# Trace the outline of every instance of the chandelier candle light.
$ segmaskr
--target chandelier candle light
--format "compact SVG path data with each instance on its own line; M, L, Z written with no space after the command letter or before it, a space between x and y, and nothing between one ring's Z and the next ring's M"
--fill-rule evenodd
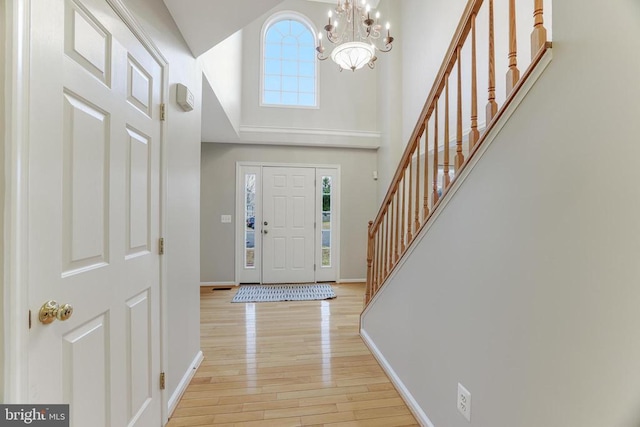
M331 53L330 57L339 66L341 71L346 69L354 71L366 65L373 69L377 60L376 51L387 52L391 50L394 39L390 34L390 24L386 23L386 37L382 37L379 11L375 15L375 20L371 18L371 9L365 0L338 0L334 19L334 11L328 11L328 23L324 28L328 40L336 46ZM317 56L318 60L326 60L325 49L322 42L322 32L318 36Z

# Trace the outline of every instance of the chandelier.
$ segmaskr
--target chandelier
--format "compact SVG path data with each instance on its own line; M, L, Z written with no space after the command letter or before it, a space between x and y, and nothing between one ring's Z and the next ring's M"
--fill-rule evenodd
M354 71L367 65L373 70L377 59L376 51L387 52L391 50L394 39L390 34L390 24L386 23L386 37L382 37L379 11L375 15L375 19L371 19L371 9L365 0L338 0L337 8L328 12L328 24L324 26L326 37L335 46L330 55L331 59L340 67L340 71L345 70L350 70ZM329 57L325 53L325 48L322 43L323 35L319 32L319 40L316 48L318 60L325 60Z

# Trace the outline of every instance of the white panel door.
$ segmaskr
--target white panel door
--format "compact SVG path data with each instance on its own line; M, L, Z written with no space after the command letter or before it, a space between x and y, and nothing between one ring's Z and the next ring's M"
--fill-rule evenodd
M35 318L29 335L28 374L28 395L31 403L70 403L72 427L133 426L157 427L161 425L160 362L160 264L158 255L161 127L159 116L163 68L137 39L105 0L40 0L31 2L31 79L29 163L29 304ZM38 321L38 309L47 300L72 304L74 311L70 319L45 325Z
M315 238L314 228L315 216L315 168L276 167L263 167L263 214L262 218L263 246L262 258L263 262L263 283L314 282Z

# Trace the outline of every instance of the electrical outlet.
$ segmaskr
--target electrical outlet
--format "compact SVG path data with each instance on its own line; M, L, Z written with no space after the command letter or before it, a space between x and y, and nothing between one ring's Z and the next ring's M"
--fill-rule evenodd
M469 391L462 385L458 382L457 401L457 407L459 412L470 422L471 410L471 395Z
M221 223L231 223L231 215L221 215Z

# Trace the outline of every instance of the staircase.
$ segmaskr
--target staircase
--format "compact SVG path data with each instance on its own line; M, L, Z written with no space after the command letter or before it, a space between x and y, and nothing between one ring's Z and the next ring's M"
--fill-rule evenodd
M488 45L490 3L486 0L476 17L478 103L478 126L481 142L469 150L465 130L471 131L471 90L463 90L463 165L447 185L436 185L438 200L433 202L433 182L424 183L424 136L420 143L420 157L408 153L372 229L370 297L361 318L361 335L422 425L434 427L639 427L640 370L639 259L640 175L639 160L640 57L628 53L640 51L640 5L636 0L602 3L577 0L553 1L553 25L549 25L551 2L544 0L544 25L552 31L553 45L532 68L522 64L527 53L516 56L521 75L513 94L501 96L509 66L509 38L498 34L509 29L508 20L497 17L508 14L508 0L495 0L496 91L497 115L484 126L484 108L488 101ZM457 67L442 66L452 69L449 80L451 139L449 174L454 170L457 151ZM466 419L457 403L459 383L470 392L470 422ZM463 87L471 88L470 45L462 49ZM432 176L435 108L428 123L428 175ZM438 139L443 142L446 89L438 97ZM415 225L415 201L423 209L424 198L415 197L417 174L421 197L427 187L429 213L419 212L419 227ZM438 143L439 184L444 184L445 154ZM520 53L528 46L529 33L515 39ZM518 30L532 31L516 12ZM534 0L519 0L516 5L527 8ZM412 182L411 210L408 206L408 182ZM407 239L410 210L412 239ZM395 255L395 235L399 244L397 261Z
M535 0L532 12L534 19L530 38L532 58L524 60L518 57L517 17L522 15L525 2L508 1L508 52L503 52L502 58L508 58L503 98L499 100L496 89L496 42L494 0L469 0L436 79L412 134L375 220L369 222L367 258L367 284L365 298L365 308L383 287L419 235L438 215L456 181L475 159L493 130L504 121L503 117L551 48L544 22L543 0ZM478 112L480 101L479 74L486 77L486 102L484 122L480 125ZM479 39L486 40L485 46L479 46ZM482 16L486 19L479 22L478 16ZM468 115L462 114L467 109Z

